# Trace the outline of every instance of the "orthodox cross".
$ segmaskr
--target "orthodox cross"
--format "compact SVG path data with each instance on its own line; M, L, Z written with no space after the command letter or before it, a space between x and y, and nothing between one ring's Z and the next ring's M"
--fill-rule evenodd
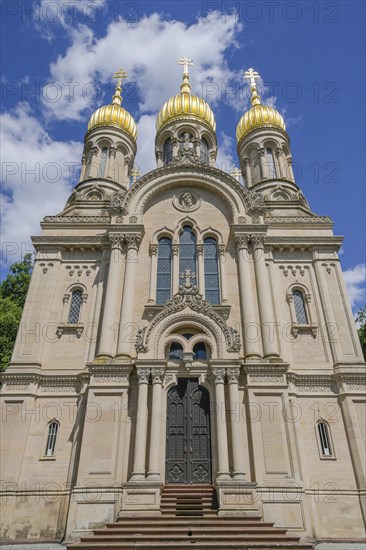
M138 167L136 166L135 165L131 171L131 175L133 179L133 184L136 183L137 180L140 175L141 177L141 173Z
M231 175L236 179L238 180L236 181L240 181L241 172L239 168L235 167L234 167L231 172Z
M122 80L128 77L128 73L122 68L121 67L118 71L117 70L113 76L114 79L117 79L117 86L121 88Z
M191 270L190 269L186 269L183 274L180 275L180 278L185 279L185 285L188 289L189 288L192 286L191 283L191 279L196 279L196 276L191 274Z
M185 56L186 57L183 57L178 60L178 64L183 65L184 67L184 74L188 74L188 66L192 66L193 65L193 61Z
M256 90L256 80L261 77L260 76L258 72L253 70L253 68L249 68L244 74L244 78L248 80L249 80L251 88L255 88Z

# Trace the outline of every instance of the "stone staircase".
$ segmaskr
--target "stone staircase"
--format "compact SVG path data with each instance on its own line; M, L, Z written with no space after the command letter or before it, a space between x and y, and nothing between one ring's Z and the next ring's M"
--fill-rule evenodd
M273 523L263 522L260 517L223 517L217 515L218 504L215 489L209 485L174 485L168 484L163 490L161 504L162 515L158 517L122 517L116 522L107 524L104 529L95 529L93 536L83 537L79 543L71 543L66 547L70 550L89 550L103 548L116 548L129 550L190 548L220 550L234 549L239 550L265 550L269 549L286 550L312 549L313 545L300 543L298 537L286 534L286 530L274 527Z

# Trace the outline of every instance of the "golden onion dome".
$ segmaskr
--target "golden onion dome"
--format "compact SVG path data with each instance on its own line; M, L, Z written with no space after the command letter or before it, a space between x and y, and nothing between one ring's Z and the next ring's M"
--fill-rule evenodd
M216 126L214 115L210 107L203 98L191 94L191 87L189 81L188 64L193 65L192 61L184 58L178 62L184 65L183 81L180 88L182 92L168 99L160 110L158 114L156 125L156 130L158 131L172 120L190 117L196 118L205 123L215 132Z
M87 131L88 132L97 127L111 126L122 130L129 134L135 142L137 135L137 128L134 120L130 113L121 106L122 100L121 92L122 94L121 80L127 76L126 72L121 69L115 73L114 78L118 78L115 93L112 100L112 104L106 105L99 108L94 112L89 121Z
M249 69L245 74L246 79L251 77L251 90L252 94L251 101L252 107L247 111L244 114L241 118L237 126L236 132L237 142L239 143L241 139L245 137L252 130L262 127L274 127L286 132L286 128L284 120L282 116L277 110L272 107L261 104L260 97L257 92L255 81L252 75L256 78L260 76L252 70L253 69Z

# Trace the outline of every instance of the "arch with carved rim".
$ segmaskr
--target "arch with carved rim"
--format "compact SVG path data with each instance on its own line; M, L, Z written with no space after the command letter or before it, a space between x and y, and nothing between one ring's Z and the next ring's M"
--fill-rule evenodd
M174 232L174 239L175 239L177 243L184 227L187 226L191 227L192 231L197 239L197 243L199 240L201 235L201 231L195 220L189 216L187 216L178 221L176 228Z

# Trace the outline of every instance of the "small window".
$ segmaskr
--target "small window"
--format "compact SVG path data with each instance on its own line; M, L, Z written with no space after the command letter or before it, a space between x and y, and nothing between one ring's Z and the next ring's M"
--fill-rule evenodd
M201 147L200 145L201 155L201 159L204 163L208 164L209 162L209 149L208 142L203 138L201 141Z
M159 240L158 245L157 274L157 281L156 304L163 304L170 299L171 291L171 260L172 244L171 239L163 237Z
M203 342L199 342L194 345L193 350L194 356L194 360L206 360L207 358L207 353L206 346Z
M49 425L47 441L45 452L45 456L54 456L55 452L56 442L58 430L58 424L57 422L53 422Z
M322 421L318 423L318 430L321 449L322 456L325 457L332 457L333 455L328 425L324 422Z
M170 347L169 354L169 359L178 360L182 359L183 347L180 343L176 342L173 342Z
M167 164L171 162L172 162L173 156L173 144L171 138L169 138L165 141L164 146L164 163Z
M272 149L268 148L266 150L267 155L268 171L268 175L270 179L274 179L276 176L274 158Z
M308 319L306 310L305 305L303 293L299 290L294 290L293 293L293 298L296 316L296 321L298 325L308 324Z
M83 295L82 290L78 289L72 291L71 303L70 308L68 320L68 323L73 324L77 324L79 321L82 302L82 297Z
M98 170L98 177L105 177L105 173L107 160L108 148L106 147L105 146L102 150L101 157Z

